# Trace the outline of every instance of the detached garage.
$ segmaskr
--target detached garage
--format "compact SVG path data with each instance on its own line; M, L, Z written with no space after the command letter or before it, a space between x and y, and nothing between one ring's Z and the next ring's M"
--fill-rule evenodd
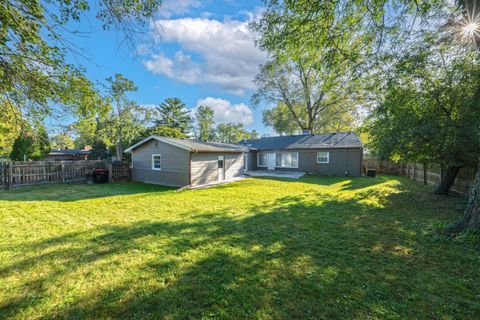
M197 141L188 139L180 139L153 135L124 150L132 155L132 177L134 181L178 187L203 185L232 179L243 175L244 167L244 156L248 151L248 147L229 144Z

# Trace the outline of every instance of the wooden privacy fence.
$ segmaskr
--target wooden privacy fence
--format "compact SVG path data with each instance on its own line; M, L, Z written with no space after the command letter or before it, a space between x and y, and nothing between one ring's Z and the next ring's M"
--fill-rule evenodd
M128 163L121 162L112 164L101 160L80 160L76 161L36 161L0 162L0 188L6 189L10 189L14 187L61 183L85 183L89 179L95 168L110 169L109 174L109 181L124 180L129 180L130 178Z
M403 163L391 161L380 160L373 158L364 157L364 170L369 169L376 169L378 173L396 174L409 177L413 180L421 182L425 184L434 185L438 184L440 181L443 173L440 165L429 165L425 168L423 164L413 163ZM451 190L458 193L464 194L468 192L470 184L474 177L477 168L469 167L465 167L460 169Z
M109 173L109 182L119 182L130 181L131 179L131 173L130 164L129 162L125 162L115 161L116 162L108 163L107 168L107 169Z

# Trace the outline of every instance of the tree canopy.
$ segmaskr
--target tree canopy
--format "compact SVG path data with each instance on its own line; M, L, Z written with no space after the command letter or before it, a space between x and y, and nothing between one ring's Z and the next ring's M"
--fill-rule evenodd
M188 134L192 126L192 119L189 111L184 103L178 98L168 98L163 102L161 103L159 107L156 108L158 112L158 119L154 120L157 126L165 126L173 129L177 129L181 132L186 135Z
M204 141L208 141L213 139L215 134L214 129L215 120L214 119L214 111L211 107L207 106L199 106L195 112L195 120L196 124L195 129L195 136L197 140Z
M0 7L0 19L2 23L0 30L0 96L6 103L1 105L2 112L9 109L18 115L42 117L55 114L55 109L59 107L66 111L80 112L84 113L97 107L98 94L91 82L86 79L83 68L66 63L67 54L79 54L78 49L66 36L69 31L67 23L80 21L83 12L93 10L105 29L113 28L122 33L125 39L133 39L138 25L142 25L155 14L161 3L159 0L100 0L93 5L87 0L66 1L62 0L47 1L5 0Z

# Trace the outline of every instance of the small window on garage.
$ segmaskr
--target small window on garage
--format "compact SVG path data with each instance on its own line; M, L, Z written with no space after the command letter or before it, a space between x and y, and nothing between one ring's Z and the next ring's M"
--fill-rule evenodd
M317 163L326 164L330 163L329 162L329 152L317 152Z
M161 170L161 155L159 154L152 154L152 170Z

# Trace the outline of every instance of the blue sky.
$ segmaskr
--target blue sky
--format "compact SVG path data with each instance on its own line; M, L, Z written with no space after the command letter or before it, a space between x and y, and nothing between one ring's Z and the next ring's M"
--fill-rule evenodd
M70 40L83 49L89 60L78 56L70 58L72 62L82 65L86 68L88 77L94 81L102 81L109 76L119 73L134 81L138 87L138 92L130 97L142 105L160 104L167 97L180 97L191 110L200 104L207 104L215 110L217 122L241 122L249 129L255 129L260 133L272 133L272 129L264 127L261 121L262 107L251 107L250 99L253 90L252 80L258 70L258 66L266 61L266 54L258 50L254 44L255 35L248 27L248 23L261 13L262 1L220 0L165 0L157 18L149 23L145 28L146 33L143 39L137 41L135 50L120 45L121 35L114 32L102 30L101 25L92 15L87 14L76 28L86 34L82 36L71 36Z

